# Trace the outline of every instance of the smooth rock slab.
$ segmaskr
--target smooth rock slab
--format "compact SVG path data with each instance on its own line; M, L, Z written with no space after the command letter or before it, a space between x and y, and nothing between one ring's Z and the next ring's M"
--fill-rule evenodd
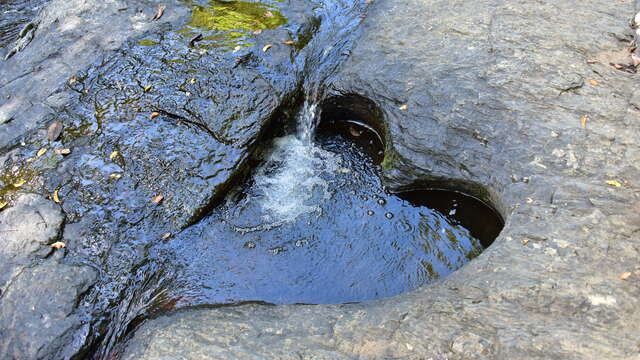
M59 359L68 358L78 351L89 331L88 324L81 320L80 316L72 313L81 296L96 279L96 271L89 267L60 264L52 259L40 265L25 270L14 280L9 288L0 299L0 353L3 359Z
M276 307L252 304L233 307L185 310L144 323L130 342L124 359L222 358L347 359L407 358L412 359L632 359L638 356L640 312L639 258L640 200L640 150L640 112L633 99L640 90L636 76L616 70L607 61L629 47L632 34L627 22L633 15L633 3L585 1L375 1L363 25L363 36L331 86L335 94L358 94L373 100L383 115L389 144L383 164L386 182L396 189L423 184L466 184L468 190L477 191L479 184L485 187L482 197L494 201L507 219L504 231L487 251L442 281L395 297L362 304ZM621 280L621 273L632 272L630 279ZM616 179L621 187L606 182ZM584 127L580 118L589 115Z
M4 291L6 287L6 282L14 276L33 259L47 256L53 250L49 245L60 237L61 229L64 220L64 216L59 206L52 201L35 194L26 194L17 198L14 204L0 213L0 291Z

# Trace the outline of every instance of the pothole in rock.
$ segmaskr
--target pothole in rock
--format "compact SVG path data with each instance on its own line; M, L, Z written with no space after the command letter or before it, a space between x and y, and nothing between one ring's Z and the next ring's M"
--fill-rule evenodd
M416 190L395 195L386 191L378 175L380 161L383 155L384 140L377 125L362 116L370 113L346 112L325 103L322 122L313 143L292 135L276 138L249 180L231 191L223 203L209 216L164 244L161 256L176 269L179 280L170 292L176 297L171 303L171 308L193 305L261 301L277 304L298 303L334 303L361 302L402 293L446 276L482 252L496 237L502 226L502 220L492 209L477 199L460 193L441 190Z

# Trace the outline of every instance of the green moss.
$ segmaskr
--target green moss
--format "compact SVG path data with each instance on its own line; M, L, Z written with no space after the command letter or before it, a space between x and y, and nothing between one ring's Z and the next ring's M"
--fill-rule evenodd
M142 40L138 41L138 44L144 46L151 46L159 44L159 42L157 41L152 40L148 39L144 39L146 40Z
M186 2L193 7L191 18L184 28L178 31L186 37L192 37L203 32L215 32L219 34L206 34L204 39L199 46L208 47L232 46L245 45L237 41L252 34L258 30L274 29L287 24L288 20L276 7L266 4L241 1L225 1L211 0L208 6L201 6L190 1Z
M27 167L19 167L16 171L12 172L8 172L0 174L0 202L5 202L7 195L14 192L20 188L28 187L32 181L39 173L38 171L31 169Z
M381 164L381 167L386 170L392 168L393 166L399 158L399 156L397 152L396 152L392 149L387 149L387 151L385 151L385 156Z

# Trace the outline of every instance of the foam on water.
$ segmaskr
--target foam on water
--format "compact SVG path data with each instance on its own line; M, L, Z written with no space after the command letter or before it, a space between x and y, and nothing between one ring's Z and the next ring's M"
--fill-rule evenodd
M264 228L265 223L275 225L295 220L301 215L315 212L319 215L321 211L320 203L331 198L332 193L329 187L329 181L331 174L336 172L342 162L339 155L329 152L311 143L307 143L295 136L291 135L275 139L272 152L268 154L263 165L256 172L251 196L243 202L250 207L252 202L259 205L262 210L262 224L255 230L260 230Z

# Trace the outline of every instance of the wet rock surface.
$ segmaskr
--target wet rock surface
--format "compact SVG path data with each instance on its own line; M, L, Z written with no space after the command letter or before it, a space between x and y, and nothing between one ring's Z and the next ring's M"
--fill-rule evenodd
M402 295L365 304L322 306L267 306L250 304L228 308L187 310L151 321L139 328L124 357L128 359L171 357L214 358L505 358L575 359L594 358L631 358L637 355L638 288L637 284L638 194L638 109L632 101L638 88L636 76L615 69L605 60L628 47L631 32L627 20L634 15L632 3L488 1L465 2L376 1L363 23L362 36L332 86L336 94L359 94L375 101L386 118L388 146L384 164L387 183L398 189L436 183L444 185L452 177L473 193L495 200L508 220L497 241L479 257L441 282ZM476 191L473 183L487 185L489 192ZM625 271L634 273L625 281L619 277ZM581 124L582 115L589 115L585 126Z
M0 227L41 212L47 226L26 237L1 237L6 244L26 243L22 252L12 245L0 251L17 264L1 276L0 352L10 358L120 357L125 359L190 358L538 358L542 359L631 358L638 353L638 252L640 155L636 75L617 70L607 62L627 52L633 38L627 22L635 13L630 2L425 1L375 1L364 18L364 5L327 1L321 6L307 2L275 3L248 13L287 18L286 24L251 20L239 37L216 38L223 26L210 17L207 4L173 4L159 21L151 21L157 2L80 2L51 0L39 13L33 41L0 65L0 161L3 171L0 194L10 204L0 214ZM292 115L287 112L301 100L301 89L321 82L330 87L326 96L356 94L370 99L380 109L387 147L382 164L385 184L398 191L429 186L462 189L497 206L507 221L502 233L489 250L444 280L395 297L361 304L307 306L250 304L184 310L161 315L175 306L162 286L176 277L158 264L155 243L196 223L207 214L234 181L244 178L249 156L262 140L282 131ZM60 138L50 143L45 130L55 120L65 126ZM48 244L59 238L67 249L52 251ZM62 204L45 199L57 190ZM72 152L65 156L53 150L67 148ZM118 345L129 334L127 346ZM138 327L142 319L157 316ZM345 59L338 73L331 72Z

